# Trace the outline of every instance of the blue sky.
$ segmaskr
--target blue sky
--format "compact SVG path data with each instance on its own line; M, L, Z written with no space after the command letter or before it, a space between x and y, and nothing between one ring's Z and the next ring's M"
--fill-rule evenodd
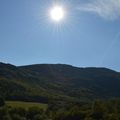
M51 8L53 0L0 0L0 61L17 65L35 64L44 63L59 63L70 64L75 66L84 67L105 67L120 71L120 54L119 56L120 48L120 0L75 0L65 0L61 1L66 10L67 14L65 20L59 24L56 24L48 17L49 13L49 9Z

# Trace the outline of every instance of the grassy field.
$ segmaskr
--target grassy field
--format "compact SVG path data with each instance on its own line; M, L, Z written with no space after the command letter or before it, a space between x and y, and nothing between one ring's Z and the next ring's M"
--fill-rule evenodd
M28 102L14 101L6 101L6 104L7 106L16 108L17 107L21 107L27 109L31 107L38 107L45 110L46 108L47 110L47 104L40 103Z

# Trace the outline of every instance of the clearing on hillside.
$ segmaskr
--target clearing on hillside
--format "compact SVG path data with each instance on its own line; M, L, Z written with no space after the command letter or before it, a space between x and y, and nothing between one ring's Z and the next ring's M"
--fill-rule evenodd
M17 107L21 107L27 109L31 107L38 107L42 109L46 110L48 105L46 104L41 103L29 102L13 101L6 101L6 104L7 106L16 108Z

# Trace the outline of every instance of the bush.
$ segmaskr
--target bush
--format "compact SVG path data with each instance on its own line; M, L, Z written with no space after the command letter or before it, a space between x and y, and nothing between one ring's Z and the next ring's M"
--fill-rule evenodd
M21 115L15 114L12 116L12 120L26 120L26 118L19 116Z
M3 120L4 117L8 115L8 108L4 107L2 108L0 108L0 120Z
M10 116L8 115L7 115L3 117L2 120L12 120Z
M40 108L36 107L32 107L28 109L27 119L28 117L28 119L33 120L34 118L34 116L39 115L37 114L42 115L43 114L43 110Z
M9 112L9 113L12 117L14 114L18 114L19 116L26 117L27 111L23 108L11 108Z

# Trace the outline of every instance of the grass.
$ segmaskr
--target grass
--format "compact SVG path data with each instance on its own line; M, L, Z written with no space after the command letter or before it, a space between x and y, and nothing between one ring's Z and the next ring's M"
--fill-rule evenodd
M42 109L46 110L48 105L46 104L41 103L29 102L13 101L6 101L6 105L10 107L16 108L20 108L19 107L27 109L31 107L38 107Z

